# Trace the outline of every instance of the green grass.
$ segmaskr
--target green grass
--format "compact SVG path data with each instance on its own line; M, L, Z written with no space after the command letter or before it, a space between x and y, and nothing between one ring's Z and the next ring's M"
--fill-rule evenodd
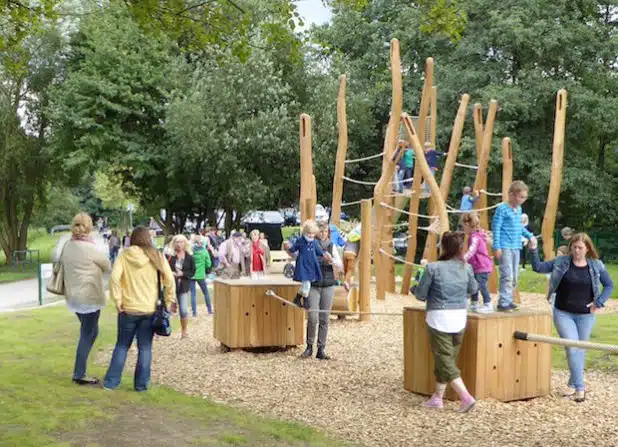
M189 396L155 384L147 393L136 393L131 390L134 365L127 364L121 388L114 392L73 385L70 381L79 326L77 319L62 307L24 313L6 314L0 317L0 404L3 416L0 420L0 445L38 446L83 445L132 445L138 431L141 445L165 443L171 445L299 445L334 446L343 444L328 438L311 428L300 424L269 420L197 397ZM101 314L100 335L94 348L112 345L117 327L115 313L109 308ZM105 367L90 365L88 373L103 378Z
M300 229L300 227L296 226L290 226L286 227L282 227L282 233L283 239L284 241L288 239L291 236L296 233L299 233Z
M34 229L29 231L28 245L28 249L33 250L40 250L40 259L41 263L47 263L51 262L54 248L62 233L56 233L52 238L46 230L42 229ZM6 258L3 252L0 250L0 283L12 282L37 277L37 268L36 261L32 264L25 264L15 267L6 264Z

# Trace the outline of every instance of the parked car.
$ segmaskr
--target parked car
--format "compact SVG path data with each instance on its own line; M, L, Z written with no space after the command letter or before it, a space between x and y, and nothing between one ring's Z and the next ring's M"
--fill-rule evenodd
M241 220L241 224L262 223L280 225L284 224L285 220L279 211L251 211L244 216Z
M395 255L401 257L405 257L407 252L408 238L408 234L399 232L394 234L393 239L393 247Z
M293 208L286 208L281 210L281 212L284 218L284 225L287 226L295 226L300 225L300 216L298 210L297 210Z
M318 204L316 206L315 218L316 216L316 221L320 222L324 222L329 220L329 215L326 210L322 205Z

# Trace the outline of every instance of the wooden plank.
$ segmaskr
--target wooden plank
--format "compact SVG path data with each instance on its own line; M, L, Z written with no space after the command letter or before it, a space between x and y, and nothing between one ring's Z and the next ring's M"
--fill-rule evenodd
M348 131L346 111L346 74L339 76L339 89L337 105L338 142L336 158L335 170L333 180L333 193L331 210L330 222L338 227L340 226L341 207L343 191L343 178L345 171L345 162L347 154L348 144Z
M361 231L362 239L360 244L359 259L359 307L361 312L370 312L371 275L371 257L372 231L371 200L366 199L361 201ZM368 321L371 315L362 314L359 317L360 321Z

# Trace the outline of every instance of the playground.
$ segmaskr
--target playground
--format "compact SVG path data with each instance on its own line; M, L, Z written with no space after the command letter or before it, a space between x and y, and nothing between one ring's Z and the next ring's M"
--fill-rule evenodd
M377 316L361 324L355 319L331 320L328 347L333 359L327 363L299 358L302 347L270 353L235 352L223 353L217 340L213 339L213 319L203 315L192 322L191 338L185 340L175 337L156 339L153 356L153 381L186 393L249 410L260 415L292 421L301 421L326 432L329 436L368 446L442 445L447 446L525 446L554 445L580 447L582 438L595 445L614 445L618 427L607 425L606 415L611 415L618 403L618 377L615 371L587 371L586 380L589 387L589 399L578 406L554 393L565 381L568 374L564 369L553 369L551 383L552 394L539 398L505 403L492 399L480 400L473 414L456 415L457 402L448 403L443 412L428 411L419 405L426 398L403 389L403 325L401 317ZM399 313L403 307L414 304L415 298L389 294L386 300L371 299L372 311ZM541 294L522 293L522 307L548 310L549 306ZM618 311L618 302L612 299L600 314L598 326ZM99 365L106 365L112 352L109 346L96 360ZM554 358L562 360L561 368L566 368L563 349L555 347ZM135 361L135 352L130 352L130 361Z

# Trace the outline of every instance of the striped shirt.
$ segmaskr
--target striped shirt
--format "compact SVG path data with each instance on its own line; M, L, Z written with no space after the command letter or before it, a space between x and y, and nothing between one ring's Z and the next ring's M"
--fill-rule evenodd
M497 207L492 221L493 243L494 250L501 249L522 249L522 244L521 237L523 236L528 239L532 238L533 234L528 231L524 226L521 219L522 213L521 205L514 209L506 202Z

